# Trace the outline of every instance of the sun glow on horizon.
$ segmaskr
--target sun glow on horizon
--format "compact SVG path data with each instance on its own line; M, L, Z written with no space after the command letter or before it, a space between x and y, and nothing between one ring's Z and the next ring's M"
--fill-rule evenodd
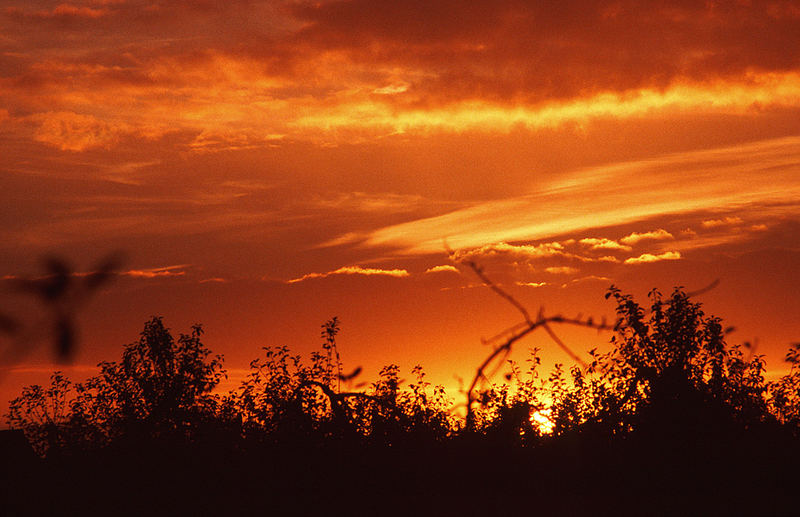
M548 408L547 409L535 410L531 411L530 420L531 424L542 434L547 435L552 434L555 428L555 424L552 420L552 409Z

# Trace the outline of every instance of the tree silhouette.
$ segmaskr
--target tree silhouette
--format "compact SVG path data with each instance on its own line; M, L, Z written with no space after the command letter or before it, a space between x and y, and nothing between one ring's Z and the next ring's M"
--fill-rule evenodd
M70 406L75 394L71 392L72 383L60 372L55 372L50 376L51 382L50 386L45 388L39 385L35 385L24 387L21 396L14 399L10 402L7 418L10 427L24 431L26 437L39 455L44 456L50 451L56 451L66 446L70 440L68 430L72 414Z
M790 428L795 435L800 434L800 343L794 343L786 354L785 361L791 365L789 373L769 385L771 409L782 424Z
M30 386L12 403L8 417L12 428L22 429L55 471L47 485L57 502L39 513L66 513L60 498L78 493L87 475L117 502L147 493L137 510L143 512L157 504L167 513L209 513L208 496L215 491L226 500L220 511L235 497L243 500L239 509L262 509L267 504L277 514L386 513L388 499L398 513L505 514L536 508L546 513L564 510L565 500L573 513L627 514L796 513L796 503L787 495L799 477L793 467L800 458L800 344L789 350L790 373L775 382L766 382L764 358L725 340L730 331L679 287L667 297L653 289L646 308L612 285L606 297L616 303L617 320L608 350L590 350L590 362L556 366L550 374L542 377L537 349L532 352L525 368L509 360L506 381L487 385L490 362L505 359L512 343L534 329L561 322L601 328L590 319L535 318L514 329L478 370L484 388L469 395L472 412L459 416L443 388L428 383L420 366L413 369L411 381L404 381L396 364L385 366L371 384L351 385L361 368L345 375L337 348L338 318L322 324L322 346L306 361L285 347L266 347L262 357L251 362L251 372L239 388L223 396L213 391L224 374L222 360L203 345L201 326L175 339L158 316L147 321L138 341L124 347L121 361L100 363L100 374L74 386L57 372L48 388ZM454 502L441 494L459 494L466 486L476 488ZM221 476L233 471L235 475L207 482L210 473ZM71 480L70 472L81 472L82 478ZM107 481L123 475L124 484ZM550 420L541 426L534 417Z
M593 360L585 370L575 367L570 370L570 381L565 379L563 369L556 369L550 379L553 400L553 418L556 435L592 427L610 435L622 433L652 431L664 436L683 436L690 440L736 422L762 422L770 418L767 408L764 357L756 355L746 358L739 346L728 346L720 318L705 316L700 303L693 302L682 289L676 288L666 300L657 289L650 292L651 306L648 312L629 295L612 286L606 297L616 300L618 318L610 352L600 353L595 349L590 352Z
M43 455L57 448L91 448L106 445L121 438L132 440L159 438L192 438L204 423L214 419L217 412L218 398L211 393L224 375L221 356L215 356L201 343L202 327L195 325L190 334L181 334L176 342L160 317L154 317L146 323L138 341L125 346L121 362L100 362L100 374L74 386L59 371L52 375L52 385L46 389L36 385L25 388L21 396L11 402L8 420L11 427L23 429L37 451Z
M88 380L81 388L81 395L74 406L79 418L100 427L107 427L109 436L128 434L162 437L191 433L203 419L214 414L217 400L211 393L224 375L221 356L211 356L211 351L201 343L202 327L195 324L190 334L180 334L177 342L164 325L161 317L154 317L144 325L139 341L125 346L121 362L100 362L101 374Z

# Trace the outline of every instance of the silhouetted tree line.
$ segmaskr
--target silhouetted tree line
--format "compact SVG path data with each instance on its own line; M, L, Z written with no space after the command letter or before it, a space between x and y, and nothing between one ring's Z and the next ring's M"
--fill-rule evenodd
M466 422L442 387L428 384L421 368L414 368L411 381L404 382L396 365L386 366L369 386L350 388L361 369L344 374L335 341L340 326L336 317L322 326L322 348L306 362L285 347L264 347L263 356L250 362L250 373L237 389L224 395L214 391L225 374L222 359L203 345L200 325L175 339L158 316L147 322L138 341L125 346L121 360L100 363L100 374L75 385L57 371L49 387L29 386L10 406L7 418L11 428L22 429L36 451L52 464L104 468L123 457L127 469L162 469L194 464L213 477L230 468L252 478L216 484L252 503L253 479L268 480L272 506L282 514L299 514L344 504L362 504L351 513L415 511L408 498L445 498L424 504L422 513L461 514L543 508L569 513L696 513L793 513L799 510L791 496L800 449L800 344L793 345L786 356L791 372L772 382L765 379L765 360L749 346L728 345L722 320L709 316L680 288L667 297L653 289L648 310L613 286L606 295L616 301L617 318L609 352L590 351L591 363L566 369L560 365L543 377L535 349L524 366L508 360L505 382L491 384L466 398L475 406ZM353 477L360 478L354 502L346 495ZM185 482L172 477L170 482L186 489Z

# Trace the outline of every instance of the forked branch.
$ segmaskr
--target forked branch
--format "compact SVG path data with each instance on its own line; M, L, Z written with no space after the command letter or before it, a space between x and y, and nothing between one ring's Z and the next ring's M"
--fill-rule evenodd
M321 390L331 403L331 408L334 418L341 422L348 421L346 413L346 400L352 398L358 398L369 401L386 409L398 416L402 416L402 412L396 407L386 403L386 401L377 396L362 392L339 392L335 391L327 384L315 380L307 379L297 385L294 391L294 400L299 401L302 396L303 388L315 387Z
M490 279L480 267L474 261L462 260L461 262L470 268L484 284L501 297L506 300L521 313L525 321L507 329L488 342L490 343L500 337L507 336L502 344L495 347L478 368L466 394L467 399L466 404L467 409L466 420L467 429L472 429L474 425L473 403L475 399L474 393L479 383L483 381L488 381L487 370L493 363L497 362L495 370L501 366L503 361L511 352L513 344L538 328L543 328L554 342L576 362L586 369L587 364L557 336L550 326L551 323L560 323L592 328L599 330L612 330L614 326L608 325L604 317L599 323L590 318L585 319L577 318L566 318L560 315L546 317L542 308L534 321L530 314L522 304Z

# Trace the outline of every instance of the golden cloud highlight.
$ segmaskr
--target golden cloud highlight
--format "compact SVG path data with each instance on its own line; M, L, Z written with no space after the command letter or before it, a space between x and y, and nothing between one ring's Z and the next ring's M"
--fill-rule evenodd
M425 272L426 274L430 273L445 272L451 272L460 273L460 271L455 267L451 265L437 265L426 270Z
M649 263L667 260L677 260L682 258L679 252L668 251L657 255L646 253L636 257L629 258L624 261L624 264L638 264Z
M620 239L620 242L626 245L632 246L644 240L659 240L674 239L674 236L670 233L663 229L658 229L658 230L642 233L634 232Z
M549 285L547 282L516 282L515 284L519 286L530 287L538 288L539 287L543 287Z
M358 275L373 276L373 275L394 277L399 278L411 276L408 271L404 269L391 269L391 270L372 268L363 268L360 266L345 266L338 269L324 273L310 273L297 278L291 279L286 281L287 285L300 282L311 279L324 278L334 275Z
M593 250L616 250L629 251L631 246L624 245L610 239L604 238L585 238L578 241L582 244L589 247Z
M694 212L730 210L745 213L752 211L762 218L797 212L800 203L800 137L789 137L715 149L674 154L643 160L582 169L565 174L521 196L480 203L444 214L381 228L366 234L348 236L345 240L363 246L394 247L399 254L410 255L442 253L445 240L451 249L471 250L464 253L512 251L552 255L562 253L561 244L546 251L505 243L540 240L583 230L633 223L668 214L690 214ZM770 182L762 180L768 171ZM334 242L343 245L342 237Z
M515 245L504 242L486 245L475 249L461 250L456 251L453 258L458 261L483 256L494 256L500 254L506 254L524 258L532 259L562 255L564 252L564 246L557 242L544 243L536 245Z
M268 69L255 58L209 49L184 61L172 56L157 56L122 68L93 63L77 64L46 60L32 64L31 73L39 78L36 91L0 82L0 92L36 111L45 105L60 106L60 113L73 113L70 119L63 115L40 130L37 139L66 150L76 151L94 147L108 147L116 142L115 129L124 128L137 134L164 135L166 131L194 131L196 137L186 145L197 153L275 147L292 140L307 140L323 145L381 138L391 134L416 134L478 132L510 132L521 127L535 130L587 124L597 120L639 119L686 112L698 117L707 114L741 114L767 108L800 108L800 73L752 73L736 80L709 82L676 82L664 88L599 93L583 97L545 101L511 101L469 98L451 102L419 103L395 100L413 88L403 85L375 86L384 79L372 77L361 66L342 58L318 58L315 65L299 62L296 76L288 77ZM76 78L66 86L60 79L65 73ZM91 108L93 121L78 114ZM309 91L309 82L318 85Z
M704 228L714 228L724 226L728 226L740 224L743 222L741 218L737 217L727 217L723 219L717 219L705 220L701 223Z
M549 267L545 268L545 272L552 274L574 274L580 271L576 268L567 266L561 266L557 267Z
M140 269L135 269L122 272L119 275L139 278L173 277L187 275L184 269L191 266L190 265L184 264L185 265L176 265L158 268Z
M595 119L626 119L652 115L659 112L726 113L743 113L755 108L761 109L765 106L786 107L800 107L800 73L781 73L750 74L742 81L724 81L693 83L676 83L665 89L642 89L621 93L605 92L590 97L540 103L535 105L505 105L476 100L467 100L444 107L423 110L408 109L372 100L355 100L331 106L321 105L294 120L291 125L301 128L329 131L347 128L378 131L382 134L434 130L450 132L477 131L510 131L521 126L532 129L555 128L568 123L585 123Z

